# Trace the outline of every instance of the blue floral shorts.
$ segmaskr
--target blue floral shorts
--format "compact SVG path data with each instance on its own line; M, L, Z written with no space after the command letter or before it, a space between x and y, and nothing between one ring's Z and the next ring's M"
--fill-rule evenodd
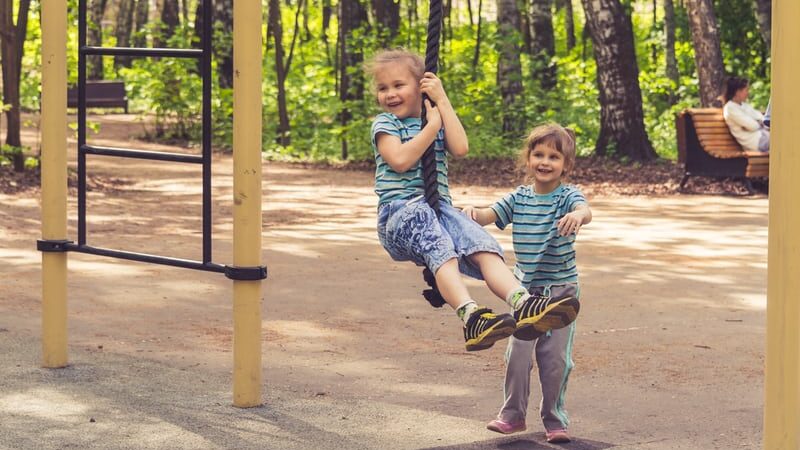
M440 202L440 214L438 218L433 210L422 198L413 200L398 200L382 205L378 212L378 233L380 242L395 261L411 261L420 266L426 266L435 274L441 265L453 258L457 258L461 273L480 280L484 279L477 266L470 262L467 256L480 252L491 252L503 257L503 250L494 238L478 224L444 201Z

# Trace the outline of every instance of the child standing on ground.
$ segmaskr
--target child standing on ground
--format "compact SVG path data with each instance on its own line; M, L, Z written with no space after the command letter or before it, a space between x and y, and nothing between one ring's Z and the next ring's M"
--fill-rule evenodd
M521 186L488 208L465 208L464 213L481 225L495 224L501 229L513 223L513 244L517 259L515 274L537 301L571 304L578 310L579 287L573 244L579 229L593 219L586 199L576 186L562 184L563 177L573 168L576 157L574 135L556 123L536 127L527 138L521 156L529 177L533 178L533 186ZM550 320L563 320L570 325L563 328L536 326L511 338L506 352L505 401L496 420L491 421L486 428L505 434L526 430L525 421L530 390L530 378L535 352L542 392L540 412L546 432L547 441L553 443L570 442L567 432L568 418L563 405L569 373L573 367L572 353L575 324L568 316L554 316Z
M539 302L534 306L532 298L504 263L501 247L485 230L453 207L448 188L446 151L456 157L464 157L468 151L468 138L439 80L434 73L425 72L422 57L404 50L385 50L376 55L365 67L372 78L378 103L384 112L377 116L372 125L371 135L376 164L375 191L379 197L378 214L378 233L381 244L395 261L410 261L428 268L434 275L437 286L446 303L452 307L464 324L464 334L467 351L482 350L491 347L495 342L512 334L529 332L538 322L547 323L557 305ZM497 314L473 301L461 277L461 273L485 281L490 290L513 308L513 314ZM435 145L440 212L439 217L425 201L421 157L431 143ZM427 125L421 127L422 94L426 94Z

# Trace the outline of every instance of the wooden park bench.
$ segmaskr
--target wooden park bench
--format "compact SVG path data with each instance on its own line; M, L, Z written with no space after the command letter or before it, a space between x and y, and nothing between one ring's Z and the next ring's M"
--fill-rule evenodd
M85 90L86 94L86 107L103 108L123 108L125 113L128 114L128 101L123 81L87 81ZM74 108L78 106L78 99L77 86L68 88L68 102L67 106Z
M742 179L748 192L752 194L754 190L751 182L751 178L769 177L769 153L745 151L732 135L723 117L722 108L693 108L681 111L676 120L677 137L680 163L684 164L685 172L679 188L684 188L689 176L733 177Z

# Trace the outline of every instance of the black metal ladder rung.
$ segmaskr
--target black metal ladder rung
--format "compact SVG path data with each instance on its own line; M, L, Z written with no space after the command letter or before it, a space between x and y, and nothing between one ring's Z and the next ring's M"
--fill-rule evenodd
M97 247L86 245L77 245L73 243L66 243L66 250L81 253L112 257L122 259L142 262L155 263L164 265L223 273L225 272L225 266L214 263L208 263L178 258L126 251Z
M188 58L202 58L205 52L201 49L154 48L115 47L80 46L79 50L81 54L88 55L117 56L165 57Z
M195 155L167 152L151 151L135 149L82 145L80 151L85 154L119 157L152 160L187 163L203 163L204 159L202 155Z

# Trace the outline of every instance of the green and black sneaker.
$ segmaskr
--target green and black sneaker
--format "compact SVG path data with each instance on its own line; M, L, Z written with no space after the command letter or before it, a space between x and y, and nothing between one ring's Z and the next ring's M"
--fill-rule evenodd
M515 319L508 313L494 314L490 308L480 308L472 313L464 327L464 333L467 351L474 351L483 350L489 348L497 341L508 337L514 333L516 329L516 324Z
M514 314L517 329L513 334L515 338L528 341L536 339L548 331L565 327L572 323L577 317L580 307L579 300L573 296L569 296L556 299L546 295L536 294L530 296L519 308L515 309Z

